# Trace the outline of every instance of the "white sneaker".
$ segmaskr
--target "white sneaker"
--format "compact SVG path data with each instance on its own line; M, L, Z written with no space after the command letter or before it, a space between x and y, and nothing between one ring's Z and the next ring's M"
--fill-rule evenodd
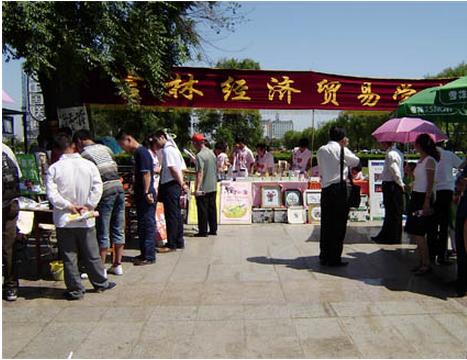
M104 276L107 280L108 276L107 273L107 269L104 268Z
M116 265L118 266L113 266L109 268L108 272L112 274L120 276L123 275L123 269L122 265Z
M81 279L88 279L88 277L87 273L81 273L80 275Z

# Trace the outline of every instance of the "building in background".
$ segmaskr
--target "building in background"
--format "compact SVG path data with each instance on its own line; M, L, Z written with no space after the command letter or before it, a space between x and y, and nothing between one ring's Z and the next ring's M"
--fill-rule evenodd
M266 120L262 121L263 133L263 137L271 139L282 139L287 131L294 131L294 124L292 120L285 121L279 120L279 115L277 112L275 120Z

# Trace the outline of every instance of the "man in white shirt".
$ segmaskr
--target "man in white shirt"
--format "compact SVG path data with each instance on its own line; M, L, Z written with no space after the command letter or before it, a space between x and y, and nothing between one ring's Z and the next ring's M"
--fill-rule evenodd
M453 169L457 169L461 166L462 161L456 154L437 145L440 157L435 177L436 195L434 207L434 217L431 223L432 227L427 234L427 238L431 260L436 260L439 265L450 264L447 258L448 226L450 218L449 216L455 185L455 179L453 175Z
M94 217L76 221L70 220L70 215L85 214L94 210L98 204L103 191L103 186L100 174L95 164L83 158L77 153L70 136L63 134L57 137L56 144L63 153L59 160L49 167L46 182L47 196L54 208L53 217L64 265L64 273L67 290L65 295L68 300L78 300L84 297L85 288L82 284L78 267L78 252L93 286L99 292L113 288L117 284L107 281L104 272L104 267L100 257L96 234Z
M385 210L385 215L383 225L378 235L371 239L377 243L390 244L394 244L401 243L402 233L403 198L404 191L403 172L404 156L391 141L380 144L386 152L385 161L382 176L383 203Z
M233 153L233 162L232 160L233 168L233 172L238 176L246 176L252 173L253 167L255 160L253 152L246 146L245 141L242 137L237 137L235 141L235 149Z
M167 231L167 243L166 248L171 251L178 249L184 249L185 245L182 213L181 214L180 198L183 191L188 192L190 187L184 181L182 169L187 168L180 153L172 142L168 141L167 134L163 131L157 131L154 136L155 140L159 147L163 149L163 159L161 167L160 182L158 200L164 204L164 209Z
M339 127L332 127L329 133L330 141L319 149L317 154L319 171L321 178L321 222L320 245L320 264L328 266L346 266L348 263L341 260L349 210L347 192L347 181L349 174L349 169L358 165L360 161L348 148L348 140L344 129Z

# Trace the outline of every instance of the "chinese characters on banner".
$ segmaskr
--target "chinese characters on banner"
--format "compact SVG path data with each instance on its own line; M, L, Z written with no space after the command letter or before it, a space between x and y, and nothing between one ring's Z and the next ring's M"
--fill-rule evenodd
M136 77L127 77L132 89L141 98L141 105L152 106L210 108L267 109L318 109L341 110L381 110L392 111L403 101L423 89L444 84L453 79L382 79L362 78L312 72L245 70L235 70L179 67L173 69L172 75L165 83L165 94L162 101L157 100L144 85L144 80ZM123 102L116 96L112 97L108 95L116 92L95 81L87 95L86 103L106 104Z
M84 129L89 129L89 123L87 114L85 106L80 106L76 107L73 107L57 109L58 116L59 122L59 127L69 127L73 132L77 130Z

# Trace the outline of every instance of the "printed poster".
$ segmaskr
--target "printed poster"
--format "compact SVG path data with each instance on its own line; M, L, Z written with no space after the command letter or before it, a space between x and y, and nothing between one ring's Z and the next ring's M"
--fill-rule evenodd
M86 107L84 106L76 106L78 107L61 108L57 110L58 117L59 121L59 128L65 127L69 127L74 132L81 129L85 129L89 130L89 122L87 114Z
M220 224L252 224L252 186L251 182L241 181L223 181L221 185L221 195Z
M384 209L382 187L382 175L384 164L384 160L369 160L368 164L369 168L369 191L370 199L369 197L370 205L370 220L382 220L385 214Z

